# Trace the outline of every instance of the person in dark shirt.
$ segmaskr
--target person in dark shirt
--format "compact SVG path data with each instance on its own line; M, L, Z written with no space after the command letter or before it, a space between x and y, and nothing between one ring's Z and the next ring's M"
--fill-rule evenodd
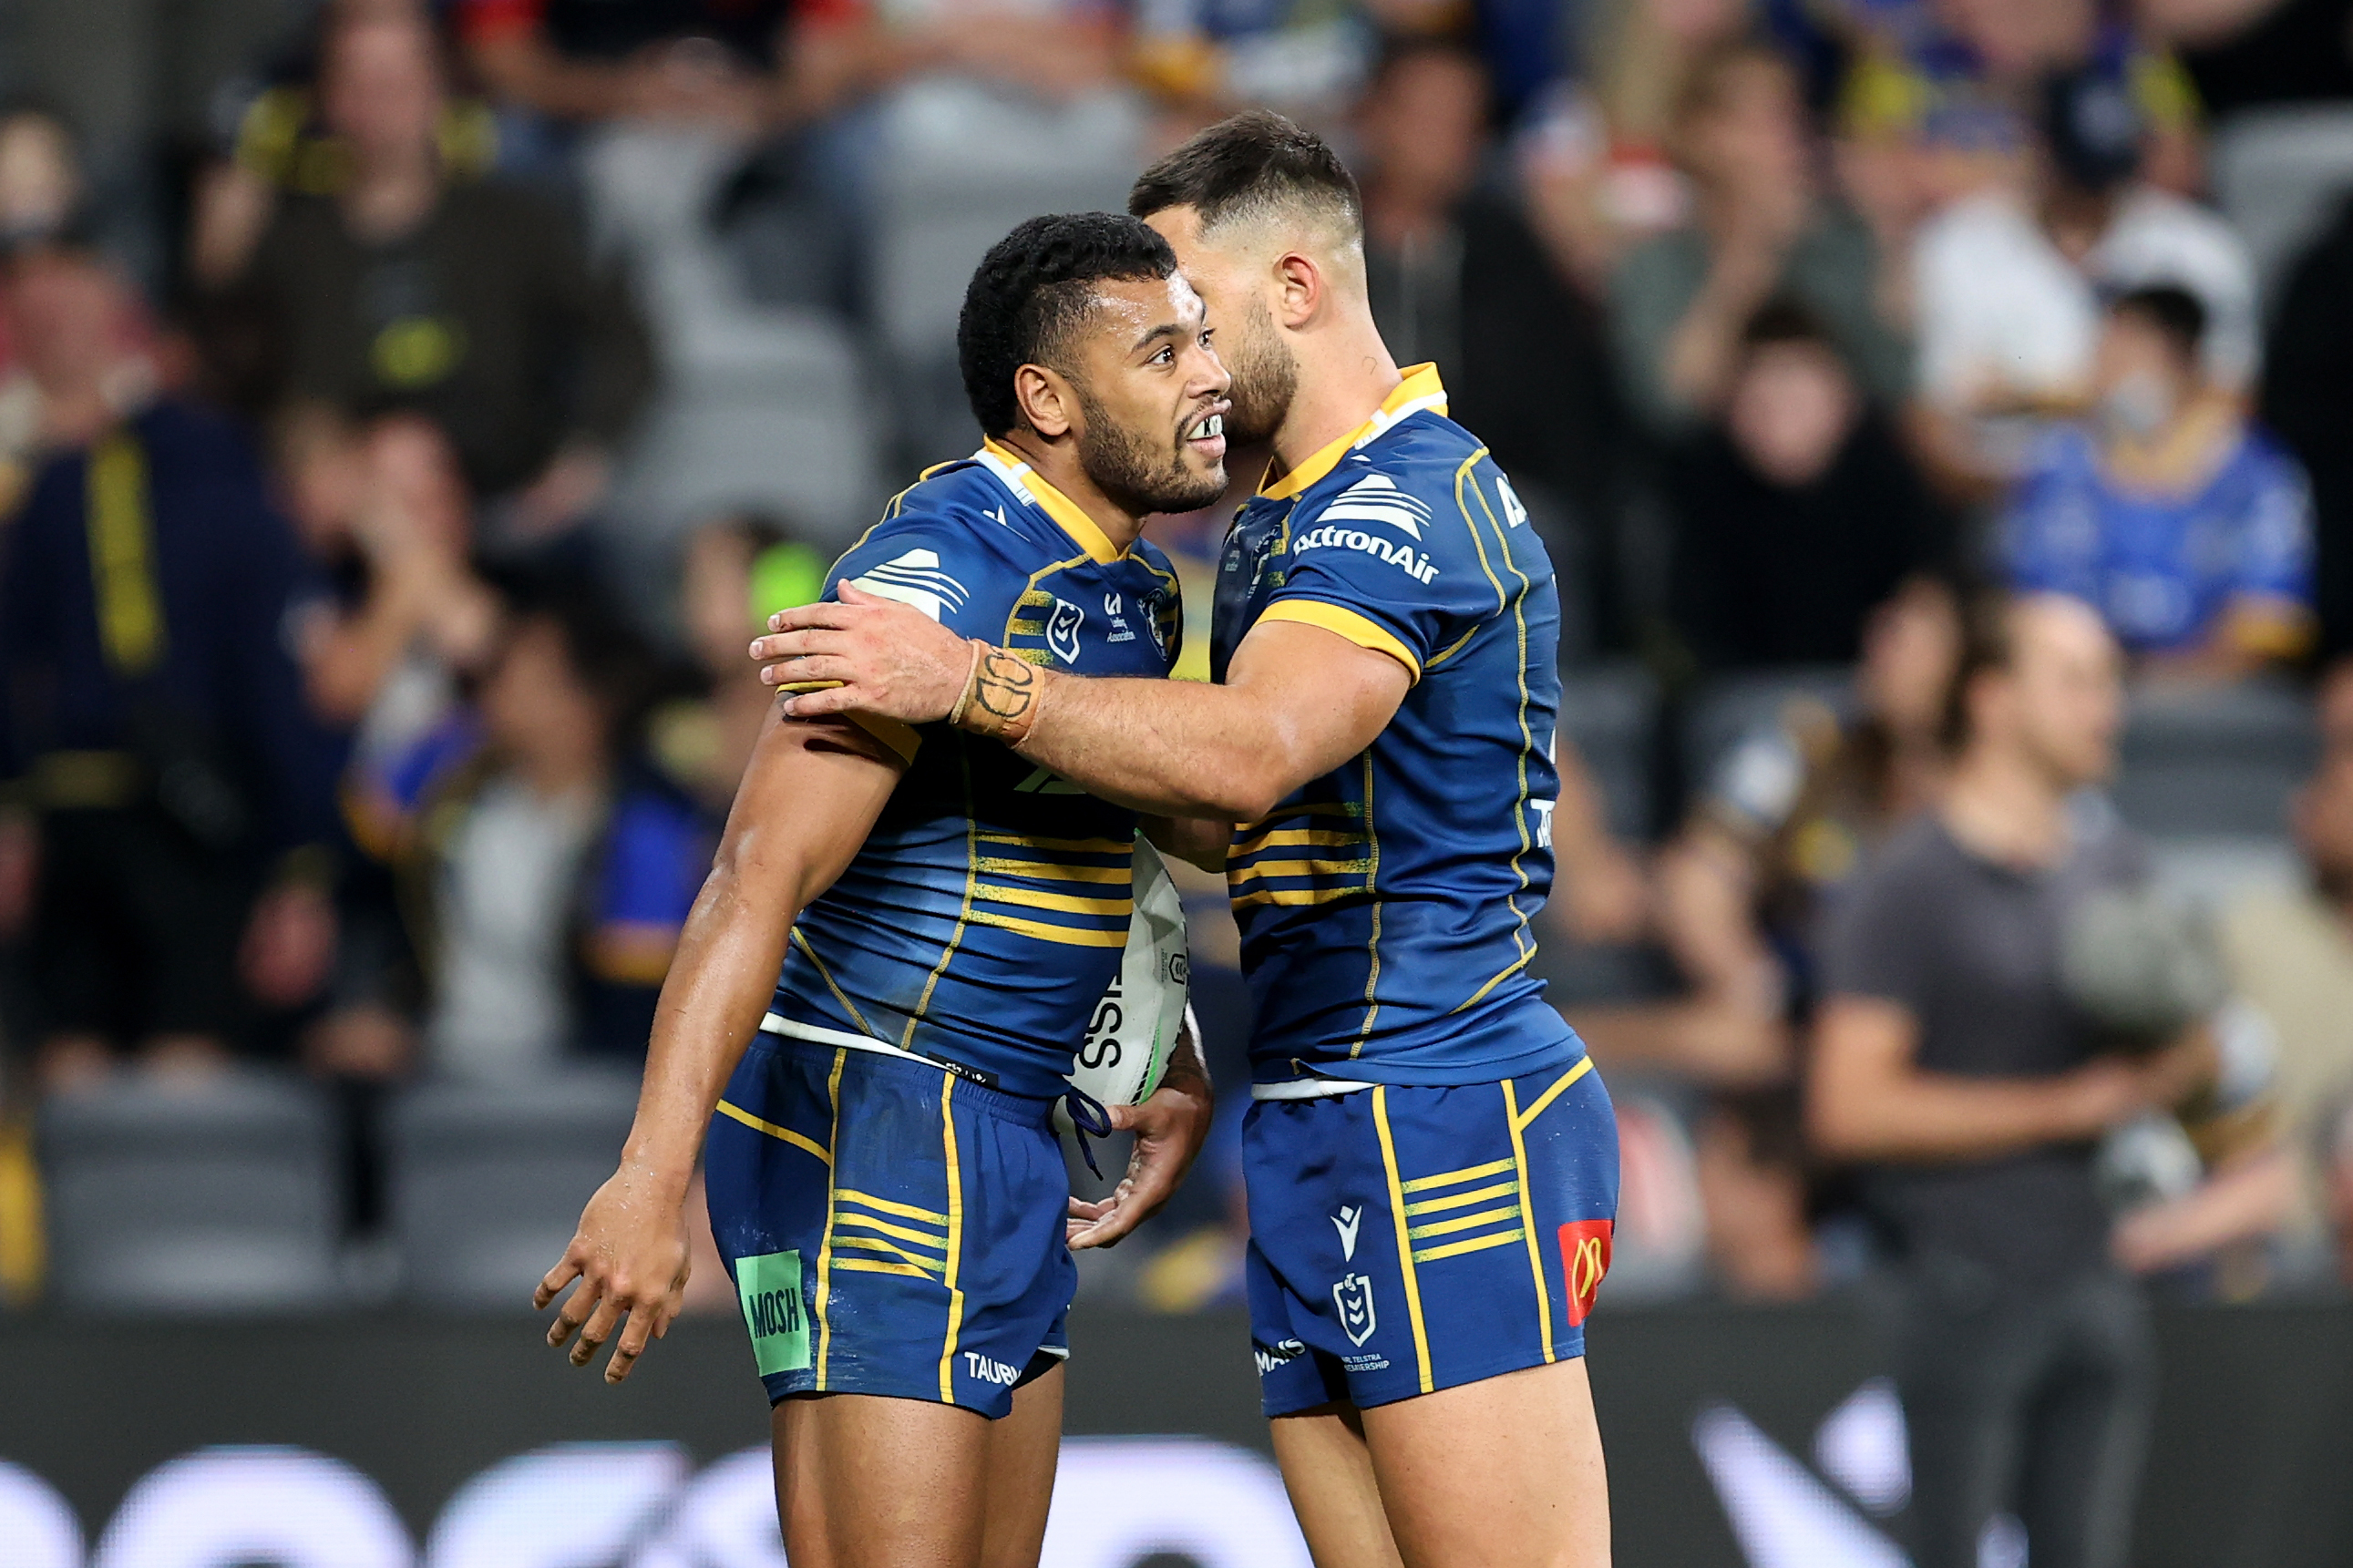
M1366 163L1366 275L1374 312L1386 340L1406 362L1434 361L1443 368L1456 413L1482 435L1546 533L1556 561L1577 563L1588 552L1570 546L1579 532L1591 540L1614 510L1625 425L1597 313L1569 285L1513 203L1480 184L1487 150L1491 89L1486 68L1467 47L1431 37L1394 43L1377 65L1358 118Z
M306 567L290 529L270 505L257 455L236 428L187 405L164 399L111 417L45 463L9 531L0 580L0 777L37 822L37 879L28 931L46 1079L53 1087L102 1072L119 1048L134 1047L157 1066L219 1061L248 1009L238 976L264 1001L290 1005L315 990L332 943L323 864L332 832L337 745L307 712L286 630L306 587ZM104 273L95 258L55 249L14 265ZM101 364L112 345L92 342L80 357Z
M1943 566L1949 526L1885 419L1867 405L1833 340L1803 307L1778 302L1758 312L1743 333L1722 418L1689 442L1663 476L1675 523L1671 605L1677 630L1702 665L1715 670L1855 660L1865 618L1909 574Z
M429 26L411 16L359 11L330 28L322 44L321 97L325 121L349 153L349 175L332 195L290 195L280 202L243 274L216 303L211 346L217 374L265 405L311 399L359 418L403 408L429 416L449 434L477 494L511 500L514 524L527 534L560 528L592 509L606 489L613 453L650 390L650 343L623 289L591 268L565 217L534 195L494 182L450 180L438 143L446 95L442 67Z
M2147 872L2139 844L2078 795L2110 773L2122 712L2121 655L2094 611L2078 600L2049 595L1993 602L1970 617L1948 707L1947 738L1958 753L1940 806L1894 834L1839 909L1826 942L1807 1110L1818 1150L1858 1165L1862 1199L1892 1247L1900 1317L1895 1364L1911 1449L1914 1560L1922 1568L1974 1568L1981 1532L2002 1511L2021 1517L2037 1565L2122 1568L2155 1375L2144 1301L2110 1258L2110 1226L2094 1178L2094 1146L2103 1134L2152 1109L2176 1106L2212 1077L2212 1039L2201 1026L2140 1058L2100 1054L2102 1036L2070 1000L2060 975L2063 922L2088 892L2138 881Z

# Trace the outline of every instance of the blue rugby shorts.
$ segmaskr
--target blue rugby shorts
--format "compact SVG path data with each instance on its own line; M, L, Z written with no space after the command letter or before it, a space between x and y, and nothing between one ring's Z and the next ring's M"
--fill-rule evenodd
M1244 1168L1252 1237L1245 1267L1264 1412L1275 1417L1337 1401L1366 1408L1583 1354L1585 1321L1608 1268L1619 1190L1618 1137L1609 1100L1588 1057L1502 1082L1454 1087L1381 1086L1328 1097L1255 1101L1244 1121Z
M797 1394L852 1393L947 1403L998 1418L1009 1412L1013 1390L1068 1356L1067 1311L1077 1277L1066 1243L1068 1174L1050 1121L1052 1102L997 1091L918 1060L759 1033L730 1081L712 1123L704 1169L713 1232L736 1287L761 1377L772 1402Z

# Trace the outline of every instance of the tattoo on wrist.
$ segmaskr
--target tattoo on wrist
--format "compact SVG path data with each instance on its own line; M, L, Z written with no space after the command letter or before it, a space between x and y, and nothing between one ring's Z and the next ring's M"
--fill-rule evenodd
M949 715L951 724L971 732L1000 741L1009 747L1018 747L1035 729L1044 690L1041 669L1004 649L976 641L976 656L962 695Z

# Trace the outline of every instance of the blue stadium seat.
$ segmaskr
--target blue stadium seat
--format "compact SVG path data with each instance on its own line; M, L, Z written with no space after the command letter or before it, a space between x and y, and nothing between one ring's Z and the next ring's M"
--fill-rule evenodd
M405 1298L420 1303L462 1310L527 1310L534 1284L558 1259L573 1235L584 1203L614 1169L635 1108L636 1082L620 1075L581 1071L542 1081L495 1087L441 1082L412 1089L393 1106L389 1121L389 1205Z
M331 1303L340 1295L337 1258L339 1223L333 1126L327 1106L309 1087L254 1074L189 1083L132 1078L49 1099L42 1107L38 1130L55 1295L67 1307L99 1310L206 1313L303 1309Z

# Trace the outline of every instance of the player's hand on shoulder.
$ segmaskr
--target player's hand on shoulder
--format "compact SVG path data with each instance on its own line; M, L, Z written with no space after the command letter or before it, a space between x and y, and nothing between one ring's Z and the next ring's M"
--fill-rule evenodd
M579 1281L547 1332L547 1344L560 1350L577 1334L569 1354L573 1366L586 1366L618 1326L622 1332L604 1373L608 1384L625 1380L651 1339L663 1336L680 1310L691 1266L683 1204L649 1173L625 1163L591 1198L562 1260L543 1278L533 1295L534 1308L543 1310L575 1279Z
M846 580L839 584L839 602L823 602L780 612L769 618L770 632L751 643L750 658L762 664L763 683L790 690L782 709L788 717L802 719L855 710L914 724L944 719L961 697L972 671L976 645L914 607L865 592Z

